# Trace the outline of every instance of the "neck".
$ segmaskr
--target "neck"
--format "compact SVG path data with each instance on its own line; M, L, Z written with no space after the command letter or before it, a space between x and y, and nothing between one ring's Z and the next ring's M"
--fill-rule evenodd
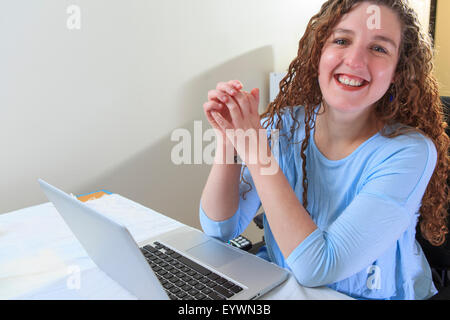
M335 145L351 145L367 139L380 130L380 124L377 120L373 112L373 109L369 107L360 112L350 113L343 113L335 110L322 103L316 119L316 133L324 139L330 144Z

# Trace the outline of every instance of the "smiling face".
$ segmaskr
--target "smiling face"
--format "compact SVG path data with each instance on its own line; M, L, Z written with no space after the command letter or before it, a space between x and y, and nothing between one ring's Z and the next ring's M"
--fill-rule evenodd
M355 5L335 26L331 35L324 44L319 64L319 84L323 98L329 107L342 112L360 112L365 110L383 97L393 80L397 64L401 40L401 24L395 13L390 9L382 5L378 6L380 21L376 28L367 21L374 18L374 12L366 9L374 4L368 2L363 2Z

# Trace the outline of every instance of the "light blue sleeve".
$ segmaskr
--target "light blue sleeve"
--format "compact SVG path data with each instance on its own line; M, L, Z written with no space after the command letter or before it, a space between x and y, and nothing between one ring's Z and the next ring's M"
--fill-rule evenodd
M248 169L242 165L241 172L244 170L244 178L251 186L251 190L245 194L245 201L242 197L242 194L246 191L250 189L250 186L243 182L240 183L239 188L239 205L235 214L229 219L222 221L215 221L209 218L204 211L200 201L199 212L200 223L205 234L223 241L227 241L236 237L244 231L252 220L259 208L261 203L254 184Z
M346 278L358 272L381 256L384 251L393 246L414 219L414 215L420 207L422 198L435 167L437 158L436 148L430 140L423 138L385 153L381 161L370 170L359 193L339 217L325 230L316 229L290 253L286 261L300 284L311 287L330 284Z

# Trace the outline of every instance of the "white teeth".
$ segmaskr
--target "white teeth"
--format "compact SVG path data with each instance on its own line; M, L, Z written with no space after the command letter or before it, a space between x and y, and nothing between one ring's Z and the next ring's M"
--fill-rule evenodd
M362 86L362 82L357 81L353 79L349 79L343 76L339 76L338 79L338 81L344 84L357 87Z

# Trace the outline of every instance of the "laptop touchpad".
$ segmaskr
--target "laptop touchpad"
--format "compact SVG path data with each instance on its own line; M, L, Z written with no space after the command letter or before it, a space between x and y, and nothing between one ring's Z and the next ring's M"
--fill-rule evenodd
M220 267L231 262L236 259L242 257L242 254L232 249L220 244L215 243L215 241L210 240L186 251L187 253L200 261L204 262L214 267Z

